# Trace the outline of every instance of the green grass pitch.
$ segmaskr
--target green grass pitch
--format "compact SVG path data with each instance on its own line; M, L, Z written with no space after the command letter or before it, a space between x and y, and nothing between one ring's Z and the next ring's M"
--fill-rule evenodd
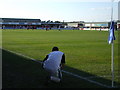
M60 31L56 30L51 30L47 31L43 30L2 30L2 47L5 49L10 50L15 52L24 54L25 55L33 58L37 60L41 60L42 61L46 55L50 52L53 46L58 46L60 50L61 51L65 53L66 57L66 66L68 66L64 68L64 70L88 77L91 75L100 76L106 76L102 78L104 78L108 80L111 80L111 45L108 44L108 32L106 31L92 31L72 30L64 30ZM120 83L118 80L118 39L117 41L118 36L118 32L116 31L115 33L116 39L114 42L114 53L115 77L115 81ZM84 73L80 73L82 72L84 72L88 73L88 75ZM96 79L99 80L99 79L100 78ZM95 79L97 78L92 78Z

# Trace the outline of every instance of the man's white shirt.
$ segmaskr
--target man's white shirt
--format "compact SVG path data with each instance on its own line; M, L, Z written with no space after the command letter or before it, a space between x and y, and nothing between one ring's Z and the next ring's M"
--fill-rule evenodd
M45 62L44 60L44 68L52 70L58 70L60 68L60 64L61 62L62 56L64 53L60 51L55 51L51 52L49 55L48 53L48 58Z

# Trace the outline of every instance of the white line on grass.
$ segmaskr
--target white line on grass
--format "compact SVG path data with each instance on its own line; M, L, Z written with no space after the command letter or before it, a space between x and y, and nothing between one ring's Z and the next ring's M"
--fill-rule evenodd
M67 74L71 75L78 78L85 80L98 85L108 88L111 88L111 86L105 85L101 83L94 81L89 79L76 74L63 70L61 71ZM22 56L26 58L31 59L33 61L40 63L42 63L42 61L39 61L32 58L28 56L24 55L23 54L14 52L14 51L3 49L3 50L13 53L17 55Z
M105 75L101 76L94 76L86 77L90 79L91 78L105 78L106 77L111 78L113 76L109 75ZM119 78L120 76L115 76Z

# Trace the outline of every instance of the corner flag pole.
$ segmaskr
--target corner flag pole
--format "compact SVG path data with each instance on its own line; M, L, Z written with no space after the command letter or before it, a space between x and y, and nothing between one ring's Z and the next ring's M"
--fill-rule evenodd
M112 81L112 87L114 87L114 42L115 38L114 31L114 27L113 14L113 1L115 0L112 0L111 5L111 23L109 32L109 36L108 41L110 45L111 43L111 67Z
M114 0L112 0L111 5L111 22L110 31L111 29L110 34L112 34L111 39L111 66L112 80L112 87L114 87L114 42L115 38L114 33L114 28L113 15L113 4ZM110 43L109 42L109 44L110 44Z
M111 66L112 78L112 87L114 87L114 42L112 42L111 47Z

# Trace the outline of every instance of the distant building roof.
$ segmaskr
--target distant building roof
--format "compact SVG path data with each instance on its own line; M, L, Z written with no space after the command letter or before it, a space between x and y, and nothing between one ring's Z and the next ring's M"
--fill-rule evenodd
M25 21L34 22L40 22L42 20L38 19L31 19L19 18L0 18L3 22L4 21L8 22L6 21L11 22L9 21L14 22L19 22L17 21L22 22L27 22Z

